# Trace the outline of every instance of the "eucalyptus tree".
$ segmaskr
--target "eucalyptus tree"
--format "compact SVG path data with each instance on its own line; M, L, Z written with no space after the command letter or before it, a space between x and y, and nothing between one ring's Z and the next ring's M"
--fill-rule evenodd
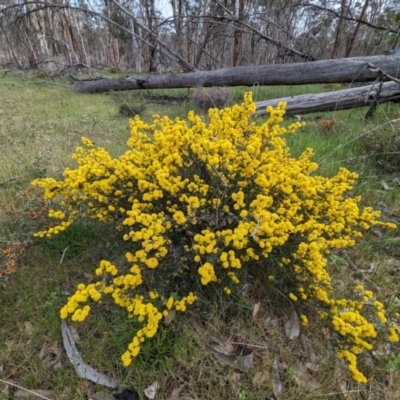
M138 72L147 71L153 72L209 70L236 66L311 61L330 58L382 54L388 47L385 35L389 32L397 32L397 26L392 27L393 13L392 8L394 0L364 0L357 2L346 0L166 0L162 3L157 0L76 0L72 3L67 0L0 0L0 57L2 62L12 62L18 67L52 67L73 66L130 68Z

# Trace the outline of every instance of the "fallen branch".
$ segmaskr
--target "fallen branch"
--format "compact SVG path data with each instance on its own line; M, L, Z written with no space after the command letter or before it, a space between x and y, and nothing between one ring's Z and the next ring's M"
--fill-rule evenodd
M67 356L71 363L74 367L79 377L85 378L94 382L108 387L113 388L117 387L117 382L115 379L108 376L95 370L90 366L84 362L81 356L76 347L75 342L67 325L65 321L63 320L61 325L62 335L64 347L66 351Z
M169 74L133 76L120 79L111 78L83 80L74 82L74 91L92 93L130 90L153 89L184 88L200 86L204 87L221 86L283 85L293 85L327 83L338 83L369 82L376 79L376 72L366 67L370 63L386 71L391 77L400 75L400 56L382 56L360 57L285 64L275 64L246 66L227 68L211 71L199 71L177 74Z

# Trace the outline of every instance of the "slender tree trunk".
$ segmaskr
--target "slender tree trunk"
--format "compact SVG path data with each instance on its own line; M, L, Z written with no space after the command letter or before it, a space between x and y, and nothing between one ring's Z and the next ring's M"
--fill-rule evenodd
M10 42L7 36L7 34L2 25L0 25L2 31L9 50L16 65L18 69L21 69L21 65L20 64L17 56L14 50L13 46Z
M49 51L47 46L46 37L43 18L43 10L38 11L29 13L29 17L30 31L28 35L29 46L32 51L31 56L31 66L36 67L38 63L44 59L49 55ZM30 4L29 2L25 2L25 5L28 11L32 11L34 9L34 5Z
M361 22L358 22L354 31L352 35L349 40L349 42L346 49L345 58L350 57L350 56L352 52L357 35L359 30L361 26ZM364 5L359 18L360 21L363 20L369 4L369 0L365 0Z
M340 40L339 40L343 22L343 18L339 18L335 36L335 41L334 43L332 52L331 57L333 59L337 57L339 46ZM341 0L341 5L340 16L343 17L345 12L346 4L346 0Z
M234 67L240 65L240 57L242 42L242 35L243 33L241 29L241 26L244 19L244 14L245 0L238 0L239 4L237 5L239 6L238 11L238 21L235 21L234 25L235 25L234 37L233 52L232 66Z

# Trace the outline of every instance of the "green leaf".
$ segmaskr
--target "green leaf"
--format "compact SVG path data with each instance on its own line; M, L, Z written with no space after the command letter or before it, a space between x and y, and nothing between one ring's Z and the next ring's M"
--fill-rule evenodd
M396 43L398 37L397 34L394 34L392 33L388 35L388 37L387 41L389 45L392 45Z

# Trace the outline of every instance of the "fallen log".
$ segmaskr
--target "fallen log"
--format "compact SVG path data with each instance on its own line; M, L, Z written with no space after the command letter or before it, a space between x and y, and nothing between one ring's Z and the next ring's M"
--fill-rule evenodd
M287 102L286 114L303 114L316 112L340 110L354 108L372 105L376 99L378 103L400 100L400 84L395 82L385 82L382 86L378 98L376 98L379 88L379 84L364 86L356 88L352 88L325 93L300 95L262 101L256 103L257 109L256 114L261 115L267 114L265 110L268 105L276 107L279 102Z
M126 77L121 79L107 78L99 78L76 81L73 88L77 92L95 93L100 92L165 88L183 88L199 86L207 87L216 86L241 86L266 85L293 85L308 84L366 82L376 79L377 75L375 71L367 68L370 62L388 74L400 78L400 55L393 56L379 56L347 58L287 64L274 64L226 68L212 71L199 71L177 74L145 75L138 77Z

